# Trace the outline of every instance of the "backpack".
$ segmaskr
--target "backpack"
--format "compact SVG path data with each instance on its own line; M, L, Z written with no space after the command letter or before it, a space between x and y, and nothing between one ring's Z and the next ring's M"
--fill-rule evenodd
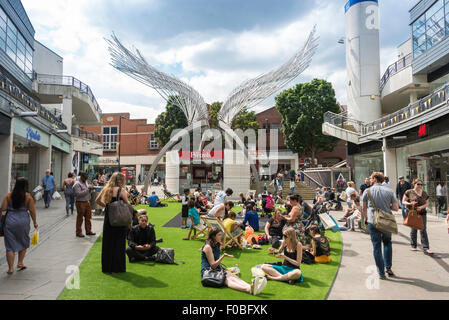
M273 209L274 207L274 202L272 197L271 196L267 196L266 199L266 204L265 208L268 209Z
M170 248L159 248L158 253L157 251L156 259L155 261L159 263L170 264L175 264L179 263L184 264L184 262L182 261L175 260L175 254L174 249Z

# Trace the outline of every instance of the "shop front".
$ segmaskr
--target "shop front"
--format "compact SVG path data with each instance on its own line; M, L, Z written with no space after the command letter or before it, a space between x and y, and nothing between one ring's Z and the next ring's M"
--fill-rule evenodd
M200 187L204 190L221 190L223 187L223 151L211 151L191 152L179 152L179 157L181 164L179 174L179 186L180 190L187 188L195 188Z
M354 181L357 188L366 182L364 182L366 177L370 177L373 172L384 172L384 161L382 152L373 152L375 153L360 154L354 156Z

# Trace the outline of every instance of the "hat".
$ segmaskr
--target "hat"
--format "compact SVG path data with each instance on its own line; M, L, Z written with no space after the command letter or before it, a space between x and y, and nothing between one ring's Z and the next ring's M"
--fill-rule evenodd
M400 176L399 179L399 180L404 179L404 176Z

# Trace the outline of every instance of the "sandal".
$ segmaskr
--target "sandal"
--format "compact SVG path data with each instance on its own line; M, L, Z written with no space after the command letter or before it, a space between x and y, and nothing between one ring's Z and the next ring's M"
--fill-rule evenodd
M412 246L411 251L418 251L418 249L413 247Z
M23 265L17 265L18 272L19 271L21 271L27 269L27 266Z
M433 252L429 249L427 250L426 251L425 249L424 254L430 255L433 255Z
M8 276L9 275L11 275L15 272L13 271L7 271Z

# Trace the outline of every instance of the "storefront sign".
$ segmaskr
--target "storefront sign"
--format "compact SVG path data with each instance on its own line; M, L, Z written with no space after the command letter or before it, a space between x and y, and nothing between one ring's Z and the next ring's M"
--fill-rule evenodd
M422 124L424 125L419 126L418 135L420 137L424 137L428 135L428 126L426 124Z
M114 157L100 157L99 160L99 165L104 166L113 165L117 165L118 163L118 158Z
M27 143L30 142L32 142L34 140L38 142L41 140L41 137L38 131L37 130L33 130L32 127L28 127L26 130L27 134L26 135L26 139Z
M216 151L213 150L209 151L179 151L179 158L185 160L222 160L223 158L223 151Z
M52 135L51 142L52 140L52 146L57 148L67 153L70 153L70 144L61 139L55 135Z
M83 164L89 164L89 154L83 154Z

